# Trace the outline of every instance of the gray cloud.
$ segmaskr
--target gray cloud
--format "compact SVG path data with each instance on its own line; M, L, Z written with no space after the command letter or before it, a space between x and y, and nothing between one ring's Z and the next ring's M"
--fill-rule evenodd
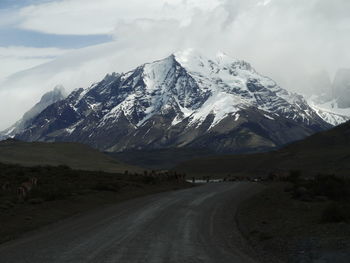
M17 118L39 98L42 93L58 84L62 84L69 89L86 86L104 76L109 71L126 71L139 64L164 57L179 49L194 48L208 54L221 50L233 57L246 60L262 73L273 78L282 86L290 90L305 93L310 89L310 85L316 82L309 76L317 76L319 71L326 71L332 76L339 67L350 67L350 18L348 14L350 2L346 0L235 0L200 1L194 0L165 1L152 0L151 8L147 8L144 16L142 10L147 3L143 1L137 6L138 0L131 1L135 9L128 15L129 6L124 2L117 11L115 19L102 17L110 14L114 11L104 9L102 3L106 2L106 9L117 8L116 1L109 1L102 1L95 18L102 20L92 27L93 32L104 32L106 27L115 38L115 42L82 49L65 55L50 63L16 75L3 83L0 93L0 118L6 126ZM32 16L22 18L26 21L25 26L38 31L48 15L41 16L37 10L35 20L30 21ZM65 32L67 24L60 25L53 20L52 27L48 21L43 30L53 33ZM25 104L22 97L16 100L16 93L24 91L27 99ZM11 115L3 113L10 102L13 108ZM42 6L38 9L43 13L51 10L51 6ZM54 7L62 11L67 7L56 2ZM82 0L70 1L70 5L79 6ZM79 13L74 13L73 20L79 22ZM82 10L82 16L88 14L92 9ZM89 23L84 26L83 32L89 32ZM74 33L80 26L78 22L72 29ZM2 99L5 90L10 99ZM70 13L65 20L69 21L72 16ZM58 22L66 17L56 17ZM82 18L83 24L87 20ZM9 96L9 92L14 94Z

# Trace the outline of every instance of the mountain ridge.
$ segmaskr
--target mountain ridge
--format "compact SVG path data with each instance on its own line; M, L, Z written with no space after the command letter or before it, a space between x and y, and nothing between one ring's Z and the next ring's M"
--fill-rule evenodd
M256 72L249 63L233 59L222 53L212 58L207 58L192 50L180 51L164 59L144 64L129 72L107 74L102 81L94 84L88 88L75 90L64 100L54 103L39 114L27 129L16 135L16 138L28 141L73 141L85 143L104 151L116 151L178 147L192 147L201 148L206 147L219 152L246 152L274 148L292 141L301 139L314 133L331 127L308 104L302 96L288 92L280 87L272 80Z
M45 109L49 106L57 102L66 98L67 94L64 87L58 84L53 90L46 93L42 96L39 102L35 104L32 108L23 115L22 118L10 127L1 132L0 133L0 139L13 138L16 134L20 133L26 129L30 124L32 120L36 117Z

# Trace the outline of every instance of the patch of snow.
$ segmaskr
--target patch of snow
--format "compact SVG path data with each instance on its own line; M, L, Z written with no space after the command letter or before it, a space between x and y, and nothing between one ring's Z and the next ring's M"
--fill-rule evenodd
M265 116L266 118L272 120L276 120L274 118L266 114L264 114L264 118Z
M76 130L77 126L83 122L83 120L81 120L79 121L73 125L65 129L65 131L69 134L71 134Z
M16 126L13 127L4 134L4 136L10 136L12 133L16 128Z
M65 130L68 134L72 134L76 128L76 127L72 128L66 128Z
M191 120L190 125L198 124L197 126L203 122L210 114L214 114L214 119L209 129L213 127L230 114L234 114L241 109L237 106L242 103L242 99L232 94L228 94L223 92L219 92L212 95L203 105L199 110L194 112L191 116Z
M94 110L100 106L102 104L100 103L92 103L94 104L89 104L89 107L93 110Z
M321 104L317 104L314 102L310 100L309 103L310 105L319 109L325 111L336 114L344 116L350 117L350 108L339 108L336 100L334 100Z

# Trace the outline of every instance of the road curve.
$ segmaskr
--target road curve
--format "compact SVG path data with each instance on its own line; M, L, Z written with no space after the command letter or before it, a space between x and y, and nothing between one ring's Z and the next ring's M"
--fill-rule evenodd
M255 261L243 253L244 243L235 224L234 217L238 204L258 190L260 186L250 183L215 183L189 189L158 194L132 200L68 219L31 234L21 239L10 242L0 246L0 262L5 263L19 263L23 262L34 263L60 263L69 262L74 263L85 262L125 262L129 263L142 262L161 263L165 262L188 263L204 262L227 263L254 263Z

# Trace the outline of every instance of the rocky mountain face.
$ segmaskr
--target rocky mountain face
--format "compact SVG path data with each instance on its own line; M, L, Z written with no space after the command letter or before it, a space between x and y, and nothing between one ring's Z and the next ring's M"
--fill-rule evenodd
M233 59L221 53L212 58L207 58L190 49L170 56L162 60L140 66L132 71L121 74L115 73L107 75L102 81L85 89L81 88L74 91L65 99L52 104L35 117L25 129L16 134L16 138L28 141L71 141L85 143L104 151L118 152L132 150L189 147L187 148L205 148L219 152L247 152L267 150L304 138L314 133L331 127L308 104L300 95L290 93L278 86L273 80L259 74L246 62Z
M328 123L334 125L332 126L337 126L350 120L350 111L348 110L343 110L334 108L334 102L333 106L332 106L328 104L333 104L331 103L324 103L326 104L317 105L311 104L316 113L325 121Z
M17 134L22 132L31 125L33 120L46 108L51 105L61 100L65 99L67 95L65 90L63 86L57 86L51 91L46 93L42 96L40 101L35 105L27 112L23 116L22 118L9 128L1 132L0 133L0 139L12 138Z

